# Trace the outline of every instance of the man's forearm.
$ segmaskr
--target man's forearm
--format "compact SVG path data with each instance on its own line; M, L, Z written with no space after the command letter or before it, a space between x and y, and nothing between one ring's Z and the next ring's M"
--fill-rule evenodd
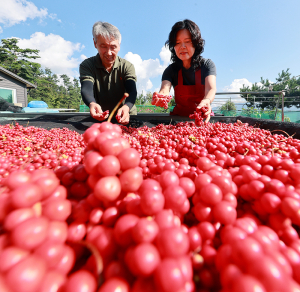
M85 81L81 82L81 93L83 101L88 107L92 101L96 103L96 101L94 97L93 90L93 83L90 81Z
M136 84L134 80L128 80L125 82L125 86L126 92L130 95L126 98L125 102L125 106L126 105L131 109L135 103L137 97L137 93Z

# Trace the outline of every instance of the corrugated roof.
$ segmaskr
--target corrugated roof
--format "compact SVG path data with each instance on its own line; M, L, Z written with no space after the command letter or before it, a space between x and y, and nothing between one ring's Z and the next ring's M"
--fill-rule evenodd
M28 88L37 88L37 86L30 82L20 77L6 69L0 66L0 71L13 78L25 84L26 84L27 89Z

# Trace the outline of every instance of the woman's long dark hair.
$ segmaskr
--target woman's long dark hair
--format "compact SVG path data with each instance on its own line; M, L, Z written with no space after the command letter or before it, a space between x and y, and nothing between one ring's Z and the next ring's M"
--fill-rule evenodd
M193 47L195 48L195 52L193 56L192 55L191 65L195 71L197 69L201 66L202 58L201 54L203 54L205 41L201 37L201 33L199 28L196 23L190 20L186 19L178 22L173 25L173 26L168 39L165 44L169 46L169 50L171 51L171 59L173 62L181 65L182 61L177 57L175 50L177 32L183 29L187 29L191 34Z

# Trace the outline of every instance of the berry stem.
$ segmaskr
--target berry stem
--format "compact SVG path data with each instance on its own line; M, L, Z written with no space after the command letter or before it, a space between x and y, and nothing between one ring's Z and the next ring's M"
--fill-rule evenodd
M111 120L115 112L121 104L122 103L124 99L126 99L129 95L128 93L124 93L124 96L122 98L117 104L113 110L110 114L108 120L108 122L111 122Z
M77 243L86 247L91 253L95 258L97 271L97 275L99 278L103 271L103 261L101 256L98 250L92 243L82 240L80 241L77 242Z

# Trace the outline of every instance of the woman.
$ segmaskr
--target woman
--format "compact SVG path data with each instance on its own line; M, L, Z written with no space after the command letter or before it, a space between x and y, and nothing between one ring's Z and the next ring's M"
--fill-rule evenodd
M192 20L186 20L175 23L169 35L169 39L166 43L171 51L171 60L174 62L166 68L162 76L162 82L159 94L169 95L172 85L174 88L176 105L170 115L188 116L194 112L196 108L207 107L205 122L209 122L211 111L211 104L214 99L216 91L216 69L214 63L209 59L202 58L201 54L204 49L204 41L201 37L200 29Z

